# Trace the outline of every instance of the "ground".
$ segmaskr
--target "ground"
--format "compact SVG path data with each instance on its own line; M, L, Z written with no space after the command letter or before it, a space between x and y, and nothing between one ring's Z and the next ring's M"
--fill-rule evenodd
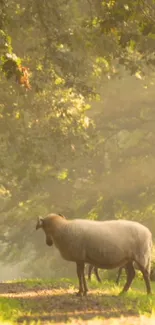
M145 286L142 279L135 280L129 292L124 295L118 295L123 285L116 286L113 281L104 281L100 286L94 279L89 286L90 290L87 297L77 297L75 294L77 287L77 280L61 279L59 280L46 281L40 280L27 280L20 282L0 283L0 315L3 320L3 325L5 320L11 324L13 322L17 324L51 324L53 323L57 325L68 323L78 325L119 325L142 325L155 324L155 317L154 313L155 307L155 295L147 296L145 290ZM152 287L155 293L155 285L153 282Z

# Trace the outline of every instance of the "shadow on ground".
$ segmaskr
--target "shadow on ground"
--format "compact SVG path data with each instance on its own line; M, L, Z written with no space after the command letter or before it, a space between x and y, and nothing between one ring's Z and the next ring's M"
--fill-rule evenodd
M30 324L31 322L40 320L42 324L51 321L60 323L64 323L71 319L89 320L95 317L110 318L124 316L138 316L138 313L135 308L136 303L136 299L130 300L130 304L128 306L128 299L122 296L114 296L104 293L100 290L90 290L90 291L87 297L77 297L75 294L75 290L70 288L68 289L58 288L58 285L54 286L53 284L45 286L39 285L30 288L21 283L0 283L0 297L6 297L9 299L18 301L19 305L19 315L23 315L18 317L17 322L21 323L26 321L26 324Z

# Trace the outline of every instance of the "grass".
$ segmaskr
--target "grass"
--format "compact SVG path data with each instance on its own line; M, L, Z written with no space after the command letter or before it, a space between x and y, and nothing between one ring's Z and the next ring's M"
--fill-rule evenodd
M0 300L0 314L2 318L3 322L5 320L12 320L12 321L17 319L17 318L20 313L20 311L22 311L20 302L18 300L14 299L1 297Z
M124 282L122 279L120 286L115 285L114 281L103 281L100 285L92 276L92 282L89 284L90 292L87 297L76 297L75 292L78 286L77 279L54 279L50 280L32 279L2 283L0 285L0 315L2 322L1 324L11 324L15 323L26 324L62 324L67 323L79 325L89 324L92 325L108 324L112 325L125 324L133 325L141 324L141 317L143 317L143 324L148 324L151 322L150 324L155 324L155 283L152 282L152 289L153 293L150 297L146 295L145 286L144 282L140 279L135 279L129 292L124 295L118 295Z

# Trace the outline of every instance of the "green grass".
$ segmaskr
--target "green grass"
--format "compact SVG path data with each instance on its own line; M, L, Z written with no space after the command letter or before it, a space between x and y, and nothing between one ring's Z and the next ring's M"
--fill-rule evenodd
M34 279L22 279L10 281L6 281L5 283L14 283L18 284L21 283L27 287L32 288L36 286L38 286L57 285L55 286L61 285L63 288L68 287L69 283L70 284L74 285L73 284L77 285L77 279L72 278L72 279L67 278L53 279L40 279L38 278Z
M3 320L12 320L12 321L16 320L22 310L20 302L18 300L10 298L6 298L0 297L0 314Z
M0 317L5 325L4 321L16 322L22 324L39 324L39 318L41 325L43 317L51 322L55 324L60 324L72 321L73 323L77 324L77 319L79 319L80 324L89 324L90 320L94 319L94 325L101 319L107 319L112 323L112 318L117 318L119 325L119 318L123 315L126 317L138 317L143 314L147 317L155 317L155 290L155 283L151 283L153 294L149 296L147 296L144 282L140 279L135 279L130 290L124 295L119 295L124 281L123 279L118 287L113 281L106 280L99 284L93 275L91 284L89 283L90 292L86 298L84 297L80 298L75 296L74 291L77 291L78 284L77 279L51 279L53 280L30 279L19 281L8 282L4 284L4 295L5 293L5 287L7 288L6 292L13 296L9 297L0 296Z

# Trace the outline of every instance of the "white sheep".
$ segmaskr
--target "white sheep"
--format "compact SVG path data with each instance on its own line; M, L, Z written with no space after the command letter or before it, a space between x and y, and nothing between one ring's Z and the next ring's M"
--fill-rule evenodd
M89 263L88 270L88 280L91 281L91 275L93 270L94 272L94 273L98 281L99 282L101 283L102 282L98 272L98 268L90 264ZM116 282L117 286L119 283L120 277L123 269L125 269L125 266L121 266L123 267L120 267L117 274Z
M44 218L39 217L37 222L36 229L42 228L44 230L46 237L46 244L50 246L54 243L58 249L62 257L66 260L75 262L77 267L77 273L79 281L79 295L86 295L88 290L85 278L84 271L85 263L91 264L99 268L108 269L112 269L126 265L127 280L122 292L126 292L129 288L135 276L135 271L133 266L133 262L137 263L145 281L147 293L151 293L150 278L150 267L152 243L152 235L149 229L137 222L124 220L97 221L80 219L68 220L63 216L55 214L50 214Z

